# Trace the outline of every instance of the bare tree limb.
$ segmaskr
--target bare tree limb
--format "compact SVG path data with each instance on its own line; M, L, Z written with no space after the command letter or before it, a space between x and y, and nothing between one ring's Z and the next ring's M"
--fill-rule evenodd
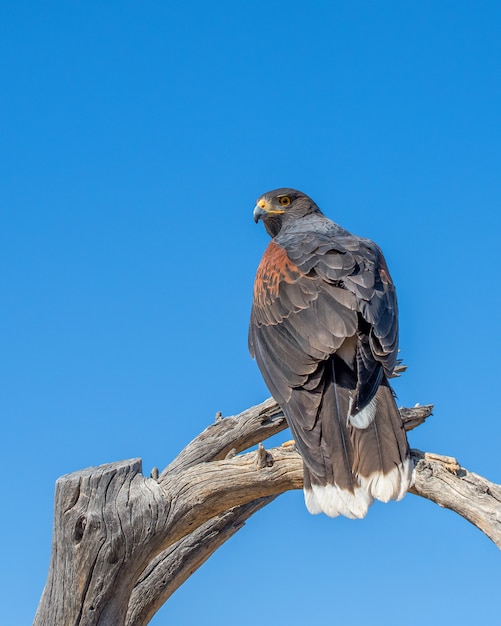
M62 624L93 626L143 626L180 584L220 546L239 529L250 516L286 490L302 488L302 460L294 448L282 446L267 450L261 445L253 452L237 454L287 427L277 404L269 400L236 416L218 420L192 441L156 480L142 476L140 460L125 461L88 469L60 478L56 485L53 549L48 579L35 620L35 625ZM501 487L460 468L454 459L412 451L417 464L413 492L454 510L477 526L501 548ZM413 428L431 414L431 406L400 410L407 429Z
M156 611L185 580L184 573L191 568L190 574L206 560L210 555L237 531L252 514L275 497L270 497L236 508L225 514L207 521L198 529L163 552L150 564L134 589L131 598L127 620L128 626L144 626ZM287 424L280 408L271 397L262 403L252 407L236 416L222 418L220 414L216 417L216 422L206 429L190 443L162 473L162 477L170 473L205 462L221 459L241 451L287 428ZM422 424L432 413L432 404L400 409L406 430L410 430ZM226 524L224 534L220 530L228 518L229 513L240 521L238 526ZM208 555L194 568L193 563L203 550Z
M262 403L249 408L236 416L223 418L218 414L216 422L208 427L182 450L180 454L169 464L161 474L160 479L181 469L185 469L203 462L225 459L230 454L235 454L261 442L288 427L282 411L276 402L271 398Z
M460 466L456 459L414 450L413 454L416 465L414 476L414 485L411 492L426 498L445 508L455 511L482 531L501 549L501 486L490 481Z
M131 594L126 622L127 626L142 626L148 624L155 613L168 599L187 579L197 569L224 543L238 531L242 528L248 518L275 499L274 495L253 501L245 505L233 508L217 517L210 519L194 531L168 548L153 559L139 578Z

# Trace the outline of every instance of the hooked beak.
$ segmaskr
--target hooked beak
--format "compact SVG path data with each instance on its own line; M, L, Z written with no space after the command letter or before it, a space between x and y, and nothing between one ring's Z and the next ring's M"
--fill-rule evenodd
M262 207L258 205L256 205L253 212L253 215L255 223L256 223L261 219L267 216L268 212Z
M261 199L257 204L254 209L253 214L255 223L257 223L259 220L271 215L280 215L286 212L283 210L277 209L273 209L272 205L264 199Z

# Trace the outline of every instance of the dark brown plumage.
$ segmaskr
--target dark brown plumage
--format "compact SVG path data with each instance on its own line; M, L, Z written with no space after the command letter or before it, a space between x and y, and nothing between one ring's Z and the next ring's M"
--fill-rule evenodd
M307 195L292 189L277 189L260 197L254 211L255 221L262 220L272 239L257 270L249 333L249 347L274 398L282 408L304 461L305 501L310 512L363 518L374 498L384 501L401 499L411 484L412 468L407 440L388 380L393 374L398 350L398 314L395 290L382 253L372 241L354 236L324 216L315 203Z

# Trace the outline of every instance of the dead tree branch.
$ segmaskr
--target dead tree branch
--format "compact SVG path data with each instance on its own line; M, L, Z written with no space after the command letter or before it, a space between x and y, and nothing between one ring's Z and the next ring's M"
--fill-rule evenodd
M292 447L277 447L267 450L261 445L256 451L238 454L284 429L287 425L282 412L272 399L235 416L217 420L190 443L156 479L143 477L140 460L123 461L85 470L61 477L56 484L53 548L48 578L34 622L35 626L65 624L80 626L144 626L166 600L215 550L240 529L250 516L285 491L302 488L302 459ZM455 511L475 525L501 547L501 487L461 468L454 459L413 451L416 464L414 493ZM400 409L406 429L410 430L424 421L431 413L431 406Z

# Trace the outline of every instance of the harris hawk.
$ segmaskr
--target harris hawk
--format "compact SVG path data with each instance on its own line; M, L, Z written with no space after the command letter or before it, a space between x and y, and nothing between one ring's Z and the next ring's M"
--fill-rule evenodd
M261 219L271 239L256 273L249 332L249 348L271 393L284 412L304 464L304 492L307 509L314 514L323 512L332 517L363 518L374 499L384 502L401 499L411 485L413 467L405 431L388 379L393 375L398 353L398 313L395 289L381 250L374 242L351 234L325 216L311 198L296 189L282 188L266 193L258 199L254 212L256 224Z

